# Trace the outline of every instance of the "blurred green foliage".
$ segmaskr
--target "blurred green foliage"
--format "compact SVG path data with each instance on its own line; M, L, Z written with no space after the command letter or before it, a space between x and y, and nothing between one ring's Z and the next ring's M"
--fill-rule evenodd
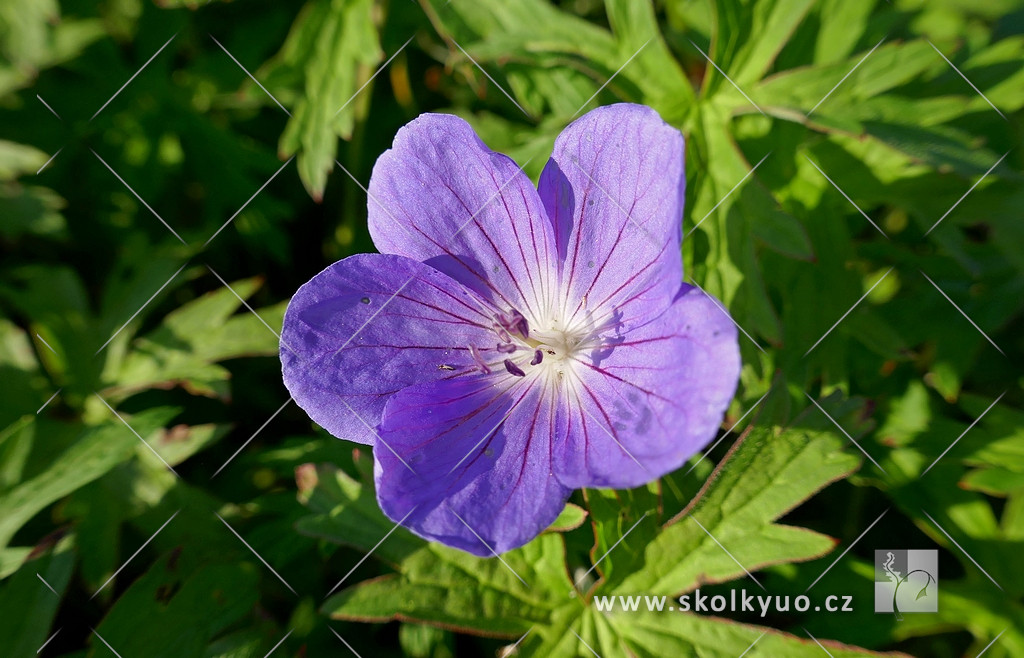
M1024 104L1024 2L781 0L459 0L157 1L8 0L0 8L0 271L0 642L4 655L57 655L241 656L358 654L427 657L490 655L513 642L526 655L740 656L819 655L818 638L835 657L894 649L921 656L1024 656L1024 584L1017 567L1024 544L1024 246L1021 108ZM580 491L552 530L501 560L479 560L421 540L383 518L374 500L370 456L324 434L287 400L275 355L285 302L298 286L333 260L372 248L365 226L365 185L374 162L400 126L424 110L467 117L490 147L509 153L536 178L560 129L587 109L617 100L649 104L687 135L688 184L684 250L687 277L721 299L740 326L745 371L720 445L682 470L635 491ZM594 609L595 594L677 595L699 586L713 593L750 585L745 568L772 594L853 594L855 612L771 615L605 614ZM872 613L873 549L939 548L939 612L895 618Z

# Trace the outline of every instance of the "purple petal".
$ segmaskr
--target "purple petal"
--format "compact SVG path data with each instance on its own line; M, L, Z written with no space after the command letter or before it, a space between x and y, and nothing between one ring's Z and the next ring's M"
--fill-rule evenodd
M740 367L736 328L723 310L697 288L687 287L660 318L628 333L612 351L588 356L574 364L574 375L559 402L556 434L566 438L553 446L554 474L566 487L635 487L676 469L714 438L737 385Z
M297 403L319 424L335 436L366 444L374 443L374 428L379 423L386 401L391 395L412 384L454 377L476 368L468 346L493 345L496 339L488 327L492 320L480 313L481 304L469 291L446 275L426 265L401 256L362 253L334 263L301 287L292 299L285 314L281 348L284 382Z
M545 395L544 379L533 377L523 378L502 374L463 377L455 380L428 383L404 390L389 400L380 429L380 439L374 447L378 501L386 515L424 537L482 556L505 552L529 542L555 520L571 492L551 476L550 446L553 421L552 397Z
M452 115L424 114L397 132L392 148L377 159L369 186L369 228L375 244L381 252L394 253L429 263L490 300L495 308L505 311L518 310L533 322L555 296L556 257L550 223L534 187L511 159L488 149L465 121Z
M553 153L540 178L538 190L553 224L557 249L563 261L561 274L566 316L572 316L587 307L615 307L626 324L639 323L658 315L675 295L682 280L681 227L685 183L683 138L679 131L667 125L654 110L640 105L618 104L595 109L569 125L556 140Z

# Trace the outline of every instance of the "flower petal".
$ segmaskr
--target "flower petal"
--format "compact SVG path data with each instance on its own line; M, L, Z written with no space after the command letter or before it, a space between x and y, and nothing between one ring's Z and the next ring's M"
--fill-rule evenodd
M725 312L710 298L692 286L687 286L660 318L626 334L609 353L591 355L574 364L576 377L569 377L559 404L556 434L566 439L554 445L554 473L565 486L629 488L643 484L677 468L713 439L736 389L740 370L737 330Z
M499 311L517 310L535 322L554 297L556 259L550 223L532 183L510 158L487 149L466 121L452 115L424 114L397 132L392 148L378 158L369 184L369 228L375 244L381 252L400 254L430 264L487 298Z
M567 319L587 308L612 307L622 313L620 321L628 326L646 321L660 313L673 298L682 280L681 227L685 184L683 139L679 131L666 124L655 111L642 105L618 104L595 109L569 125L557 138L553 153L539 180L539 192L554 228L556 246L561 259L561 280Z
M552 398L545 393L543 380L502 375L478 375L411 387L394 396L387 405L381 427L381 438L375 446L377 498L386 515L424 537L482 556L505 552L529 542L556 519L571 492L551 476L550 448L553 419Z
M389 396L412 384L454 377L473 369L476 364L467 347L496 343L489 326L491 319L480 312L481 302L454 280L429 266L401 256L362 253L334 263L301 287L292 299L285 314L281 350L284 382L297 403L319 424L335 436L366 444L374 444L374 431Z

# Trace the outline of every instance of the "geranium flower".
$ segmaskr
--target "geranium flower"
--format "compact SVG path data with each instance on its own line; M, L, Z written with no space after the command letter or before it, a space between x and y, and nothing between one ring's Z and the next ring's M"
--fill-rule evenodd
M369 230L379 253L355 255L333 264L299 289L285 314L281 353L285 385L308 415L336 437L373 446L378 501L386 515L423 537L478 555L498 554L529 542L556 518L574 489L584 487L634 488L677 468L714 437L737 384L739 360L735 326L714 301L682 281L681 224L684 195L683 138L648 107L624 104L595 109L568 126L558 138L536 189L511 159L488 149L464 120L451 115L425 114L404 127L374 167L369 187Z

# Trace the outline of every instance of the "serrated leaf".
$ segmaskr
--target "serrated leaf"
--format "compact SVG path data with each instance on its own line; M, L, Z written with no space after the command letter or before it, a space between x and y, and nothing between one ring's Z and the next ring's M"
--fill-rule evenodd
M814 559L830 551L836 542L830 538L809 530L776 524L775 520L826 485L851 473L860 461L844 450L847 443L833 432L805 427L786 428L756 428L745 435L718 467L694 502L641 550L635 564L620 567L620 575L601 587L602 592L639 592L670 595L690 590L705 582L721 582L742 576L766 565Z
M821 641L822 646L810 638L801 638L771 629L737 623L729 620L676 612L652 613L644 611L608 617L608 623L615 634L615 644L599 643L594 649L605 655L619 642L625 644L631 654L641 658L693 655L728 658L737 656L766 657L782 656L797 658L814 658L825 655L822 645L833 658L882 655L871 651L826 640ZM893 657L891 653L883 654Z
M501 560L479 558L436 544L425 545L402 562L399 574L367 581L333 596L324 603L322 610L333 618L360 621L382 621L396 619L422 622L484 635L511 637L523 634L537 624L549 624L554 610L569 605L579 608L579 599L571 597L574 591L564 567L564 547L560 534L542 535L522 548L502 554Z
M338 137L350 138L354 124L355 106L353 102L361 67L371 67L383 59L374 18L374 0L313 0L315 6L303 15L302 20L313 22L294 26L288 41L306 43L312 56L304 62L304 95L299 98L279 143L279 151L285 158L297 154L300 177L310 194L316 199L322 198L328 173L333 169Z

